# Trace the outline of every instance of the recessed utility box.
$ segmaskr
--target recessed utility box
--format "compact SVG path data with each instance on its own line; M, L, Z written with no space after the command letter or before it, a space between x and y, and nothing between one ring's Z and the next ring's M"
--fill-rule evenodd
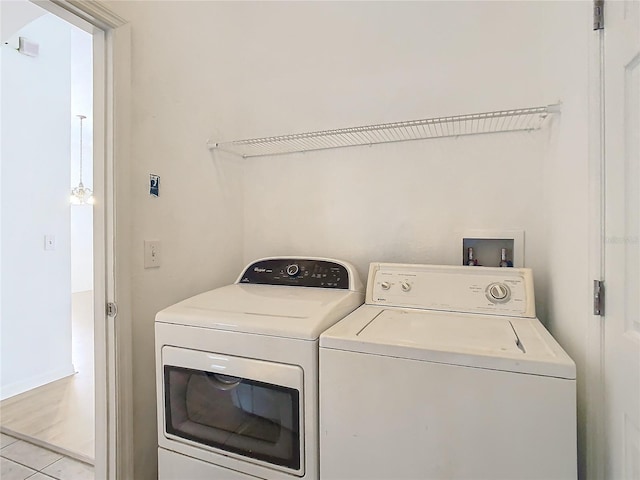
M502 249L506 249L506 259L508 266L517 267L524 267L524 231L520 230L471 230L463 233L462 246L462 257L461 261L462 265L469 265L469 255L471 252L477 266L494 267L499 267L501 262L501 255Z

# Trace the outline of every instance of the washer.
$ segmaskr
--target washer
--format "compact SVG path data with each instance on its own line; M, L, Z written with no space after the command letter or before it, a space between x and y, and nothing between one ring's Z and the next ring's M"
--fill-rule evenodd
M318 439L318 339L321 332L360 306L364 299L363 287L353 266L346 262L320 258L279 257L258 260L247 266L234 284L203 293L158 312L155 325L156 345L159 479L287 479L298 478L315 480L319 478Z
M322 479L576 479L577 473L576 418L576 369L570 358L536 318L532 274L529 269L413 265L371 263L365 304L321 335L320 342L320 470Z

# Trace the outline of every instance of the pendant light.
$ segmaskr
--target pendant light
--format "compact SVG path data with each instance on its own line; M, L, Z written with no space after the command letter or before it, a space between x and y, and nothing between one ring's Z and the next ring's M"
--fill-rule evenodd
M70 200L72 205L94 204L94 199L92 190L84 186L82 180L83 154L83 143L82 132L83 120L87 117L83 115L77 115L80 121L80 145L79 156L80 160L79 171L79 181L78 186L72 189Z

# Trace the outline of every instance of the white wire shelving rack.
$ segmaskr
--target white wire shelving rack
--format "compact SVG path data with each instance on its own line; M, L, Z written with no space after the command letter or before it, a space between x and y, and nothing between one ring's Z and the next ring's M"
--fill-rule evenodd
M209 149L227 152L246 158L358 146L363 146L387 143L503 132L528 131L540 129L549 114L560 113L561 103L552 105L460 115L346 128L222 142L208 142Z

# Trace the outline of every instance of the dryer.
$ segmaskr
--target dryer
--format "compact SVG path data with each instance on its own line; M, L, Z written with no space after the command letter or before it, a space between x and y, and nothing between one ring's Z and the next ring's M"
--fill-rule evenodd
M235 283L190 298L157 313L155 326L156 344L159 480L207 479L318 479L318 340L320 333L361 305L364 299L363 287L353 266L343 261L320 258L277 257L257 260L246 267Z
M574 363L536 318L532 274L528 269L415 265L371 263L365 304L320 335L320 470L323 480L368 479L575 479L577 475L576 420L576 372Z

